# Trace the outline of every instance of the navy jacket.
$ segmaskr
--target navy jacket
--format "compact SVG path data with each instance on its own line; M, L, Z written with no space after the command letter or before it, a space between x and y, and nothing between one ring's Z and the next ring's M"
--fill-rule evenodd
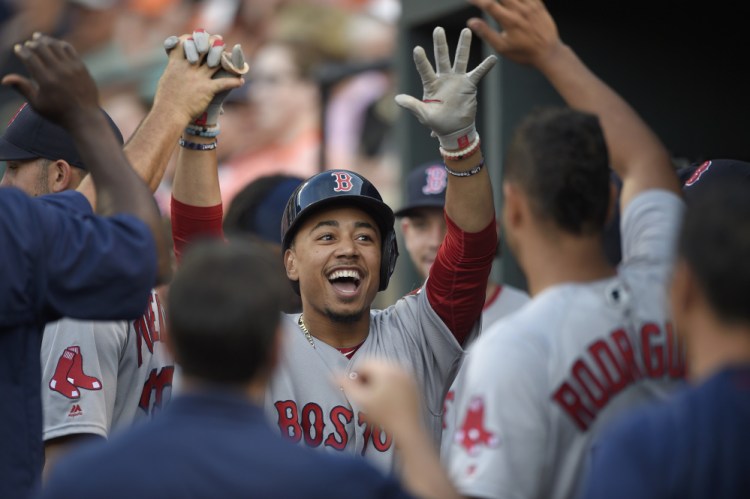
M42 424L40 395L41 377L40 355L41 339L45 323L66 316L82 319L134 319L143 313L156 276L156 251L152 235L144 223L129 215L104 218L95 216L87 200L78 192L67 192L33 199L14 188L0 188L0 391L3 401L0 417L0 497L21 499L29 496L41 473L43 461Z
M391 498L408 497L393 478L384 476L361 458L312 450L287 441L270 428L262 410L237 394L217 389L211 392L187 394L174 398L168 407L150 422L136 427L106 442L91 443L54 468L50 481L42 493L41 498L180 498Z

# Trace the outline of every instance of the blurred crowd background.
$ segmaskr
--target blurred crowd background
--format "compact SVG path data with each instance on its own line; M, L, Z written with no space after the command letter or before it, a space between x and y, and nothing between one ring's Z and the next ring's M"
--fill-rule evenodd
M112 116L127 141L151 106L159 77L167 61L162 42L170 34L190 33L198 28L223 35L228 47L240 43L251 66L245 86L229 95L221 121L220 150L220 177L225 206L245 184L261 176L276 173L307 177L318 171L334 167L355 170L372 180L392 207L400 201L400 168L392 134L396 114L393 60L401 4L399 0L0 0L0 73L23 72L10 47L37 30L68 40L80 52L100 87L103 108ZM22 102L12 89L0 88L0 119L6 124ZM168 215L172 173L170 166L156 196L164 215Z

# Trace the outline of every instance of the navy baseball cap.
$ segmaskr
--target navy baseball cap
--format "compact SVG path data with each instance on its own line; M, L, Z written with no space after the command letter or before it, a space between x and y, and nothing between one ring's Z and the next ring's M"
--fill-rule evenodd
M282 243L279 229L286 204L291 196L297 188L303 181L303 179L293 177L281 181L273 188L269 191L267 195L259 204L256 209L253 219L253 226L255 234L267 241L279 244Z
M730 159L716 159L703 162L704 163L693 165L678 172L679 177L683 183L683 191L688 202L695 193L724 179L728 179L735 183L744 184L748 186L748 192L750 196L750 163L742 161Z
M4 161L21 160L27 160L42 158L54 161L61 159L76 167L86 169L79 155L72 138L66 130L38 114L28 103L24 103L9 123L5 132L0 138L0 160ZM121 132L106 112L102 110L120 144L124 144Z
M394 213L396 217L410 216L412 211L419 208L443 208L445 204L445 193L447 185L447 173L442 162L437 161L423 164L417 167L410 172L407 178L407 197L405 206Z

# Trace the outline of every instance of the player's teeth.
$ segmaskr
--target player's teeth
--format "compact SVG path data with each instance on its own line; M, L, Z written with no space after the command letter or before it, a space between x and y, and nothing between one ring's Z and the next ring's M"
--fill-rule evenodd
M340 278L351 278L359 280L360 276L358 272L353 270L339 270L341 271L336 271L329 275L329 280L334 280Z

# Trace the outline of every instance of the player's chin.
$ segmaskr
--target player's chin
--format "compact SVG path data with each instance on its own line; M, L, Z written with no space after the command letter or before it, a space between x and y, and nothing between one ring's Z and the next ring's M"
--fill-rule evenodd
M361 319L367 311L366 307L353 308L339 307L327 307L325 312L328 318L334 322L346 324L349 323L355 323Z

